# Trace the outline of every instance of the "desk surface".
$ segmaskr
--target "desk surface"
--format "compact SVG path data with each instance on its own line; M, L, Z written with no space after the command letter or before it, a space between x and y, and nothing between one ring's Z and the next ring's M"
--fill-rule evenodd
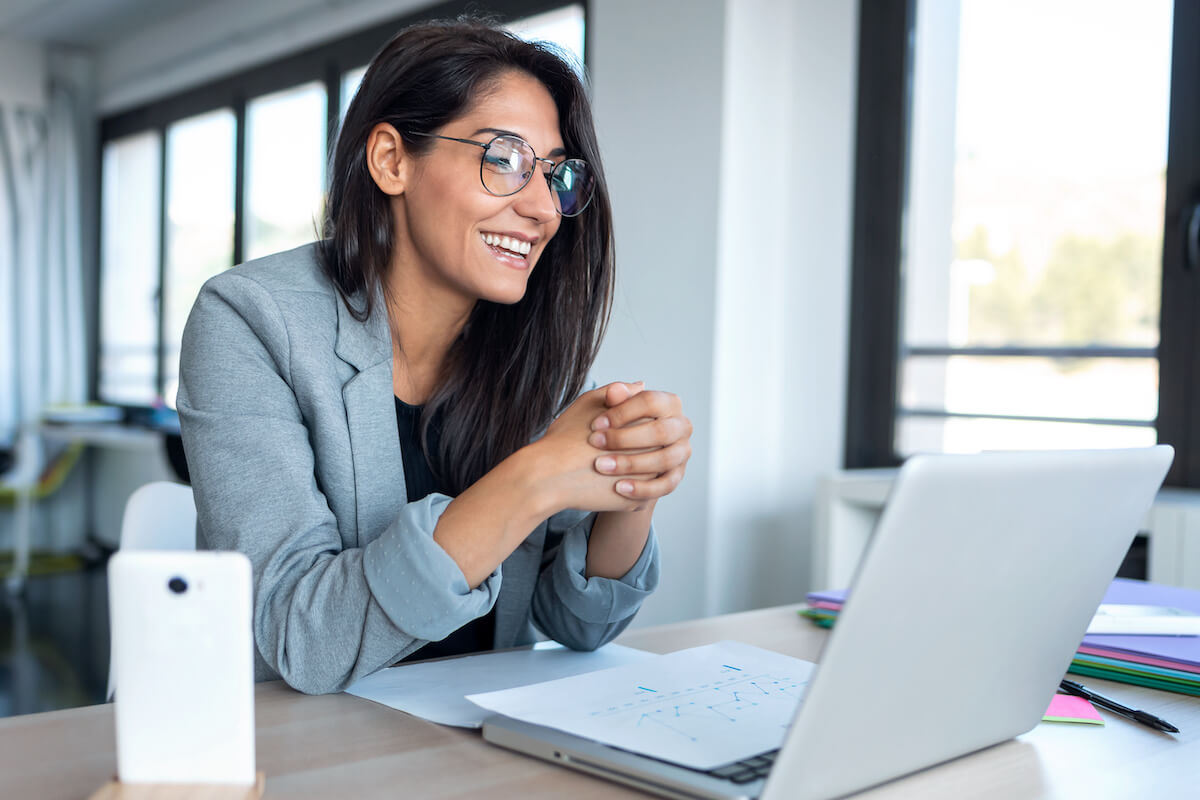
M517 797L572 798L646 797L620 786L489 746L477 732L439 726L350 695L304 696L277 682L258 685L256 702L258 768L267 775L267 798ZM859 795L872 800L899 798L1170 798L1194 796L1200 781L1200 699L1091 679L1086 683L1173 722L1183 731L1175 738L1111 716L1104 727L1047 723L1016 739ZM112 705L102 705L0 720L0 798L84 798L107 781L116 771ZM796 616L794 605L626 632L621 643L661 653L722 639L736 639L803 658L814 659L827 633Z

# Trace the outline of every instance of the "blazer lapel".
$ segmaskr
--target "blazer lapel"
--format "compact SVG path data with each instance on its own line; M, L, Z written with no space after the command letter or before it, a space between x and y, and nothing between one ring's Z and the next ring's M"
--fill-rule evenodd
M391 339L382 298L377 298L372 315L362 322L354 318L342 300L337 301L338 329L335 353L358 371L344 385L342 390L353 462L358 546L362 546L376 538L395 517L407 498L393 397L392 378Z

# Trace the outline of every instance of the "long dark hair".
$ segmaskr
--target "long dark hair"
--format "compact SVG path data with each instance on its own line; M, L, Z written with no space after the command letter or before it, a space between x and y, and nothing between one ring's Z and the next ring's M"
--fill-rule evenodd
M596 176L595 196L581 216L564 219L530 276L524 298L511 306L480 300L445 358L439 380L423 411L421 432L430 464L446 491L456 496L548 425L582 390L600 344L611 309L614 275L611 211L587 94L578 74L549 46L525 41L483 20L464 19L419 24L399 32L373 59L347 112L332 156L321 252L323 268L356 318L367 319L383 292L393 249L393 221L388 197L376 186L366 166L366 141L375 124L388 121L404 138L406 150L419 156L434 140L410 134L433 132L462 114L506 72L521 71L545 84L556 105L568 157L584 158ZM430 437L431 423L438 427L438 436Z

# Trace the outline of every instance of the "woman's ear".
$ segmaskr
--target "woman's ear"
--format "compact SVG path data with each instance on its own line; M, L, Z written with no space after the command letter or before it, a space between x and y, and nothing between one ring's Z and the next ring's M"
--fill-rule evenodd
M372 129L368 137L366 147L366 158L368 169L374 181L381 191L390 196L399 196L404 192L411 160L405 149L403 139L397 130L391 124L380 122Z

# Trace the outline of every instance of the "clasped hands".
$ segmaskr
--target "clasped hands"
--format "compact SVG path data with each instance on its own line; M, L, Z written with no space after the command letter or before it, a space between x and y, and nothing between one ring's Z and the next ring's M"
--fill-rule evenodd
M564 507L593 511L619 510L634 511L652 507L657 499L672 492L682 480L691 451L692 423L683 413L679 397L668 392L645 390L641 383L616 382L584 393L550 425L542 442L553 455Z

